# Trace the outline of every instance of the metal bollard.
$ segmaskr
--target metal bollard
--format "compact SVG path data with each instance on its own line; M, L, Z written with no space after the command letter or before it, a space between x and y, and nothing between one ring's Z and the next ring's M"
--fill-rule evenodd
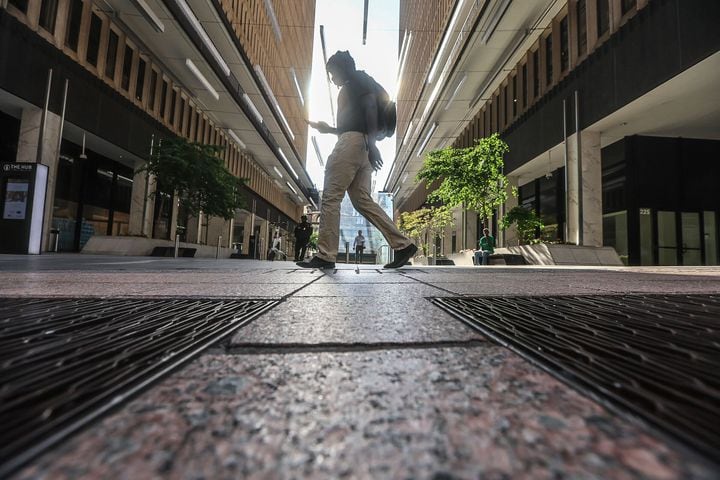
M220 250L222 241L222 236L218 236L218 238L216 250L216 259L219 259Z
M178 258L179 248L179 235L177 232L175 236L174 253L174 258Z
M349 264L349 259L350 255L349 248L349 242L346 241L345 243L346 251L346 263Z

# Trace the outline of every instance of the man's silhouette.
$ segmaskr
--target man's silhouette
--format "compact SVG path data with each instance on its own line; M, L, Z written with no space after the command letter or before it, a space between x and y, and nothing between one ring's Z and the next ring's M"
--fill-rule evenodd
M295 244L295 261L297 262L305 259L308 243L311 237L312 231L312 226L307 220L307 216L303 215L301 218L301 222L294 228Z
M394 261L383 267L388 268L398 268L405 264L416 252L417 248L410 239L402 234L381 207L374 202L371 195L371 178L374 165L382 165L382 159L375 144L378 125L377 93L374 80L364 72L356 70L355 62L347 51L338 51L328 59L326 67L334 84L341 87L338 98L337 127L331 127L325 122L308 122L321 133L332 133L338 135L338 140L326 164L319 228L318 253L309 261L296 263L302 268L334 268L338 247L340 215L340 205L346 190L355 209L359 212L382 233L394 251Z

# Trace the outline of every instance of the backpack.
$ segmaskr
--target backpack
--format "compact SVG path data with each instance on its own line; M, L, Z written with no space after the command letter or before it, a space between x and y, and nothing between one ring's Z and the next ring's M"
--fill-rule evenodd
M379 141L393 136L396 129L397 118L396 103L390 99L390 97L386 90L376 81L366 73L362 71L358 71L369 81L375 91L377 102L378 117L377 122L378 131L375 139Z

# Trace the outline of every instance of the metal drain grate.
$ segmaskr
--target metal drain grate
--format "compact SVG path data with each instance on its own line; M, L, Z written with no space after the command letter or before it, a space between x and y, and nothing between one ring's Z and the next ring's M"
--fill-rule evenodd
M0 479L15 470L44 450L119 404L168 373L229 333L241 327L276 304L276 301L245 300L218 300L58 299L0 299Z
M616 410L638 416L714 459L720 458L720 360L720 295L625 295L615 296L434 298L433 302L472 327Z

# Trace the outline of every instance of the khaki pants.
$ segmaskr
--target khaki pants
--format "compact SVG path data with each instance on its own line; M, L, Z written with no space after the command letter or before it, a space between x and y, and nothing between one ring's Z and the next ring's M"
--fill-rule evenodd
M347 132L340 135L332 153L327 160L322 198L317 257L330 262L336 262L339 242L340 206L346 190L355 209L381 232L393 250L403 249L413 242L403 235L379 205L374 202L371 195L371 178L373 171L368 158L365 135L358 132Z

